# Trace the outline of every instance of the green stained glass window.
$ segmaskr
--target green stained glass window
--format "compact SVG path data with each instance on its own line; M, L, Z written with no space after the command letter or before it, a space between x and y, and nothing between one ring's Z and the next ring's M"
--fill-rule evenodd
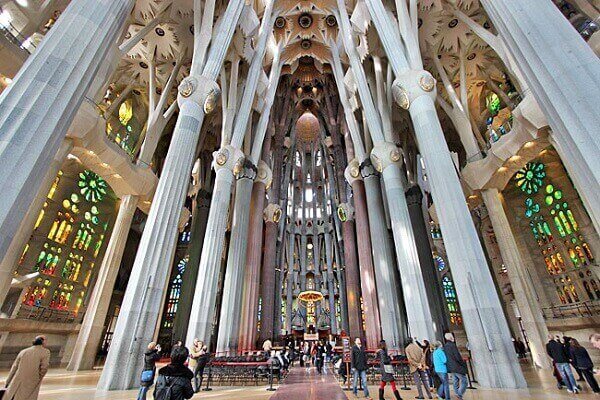
M80 192L88 202L96 203L102 200L107 193L108 184L99 176L95 173L89 170L85 170L79 174L79 180L78 185L80 189Z
M526 166L517 172L514 179L517 186L525 193L529 195L536 194L543 185L543 181L546 175L544 164L535 162L526 163Z

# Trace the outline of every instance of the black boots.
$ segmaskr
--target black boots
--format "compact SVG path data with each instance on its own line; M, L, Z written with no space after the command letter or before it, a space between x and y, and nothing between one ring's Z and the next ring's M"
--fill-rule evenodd
M394 390L393 392L396 400L402 400L402 399L398 391L399 390Z
M385 400L384 397L384 389L381 389L380 387L379 392L379 400Z

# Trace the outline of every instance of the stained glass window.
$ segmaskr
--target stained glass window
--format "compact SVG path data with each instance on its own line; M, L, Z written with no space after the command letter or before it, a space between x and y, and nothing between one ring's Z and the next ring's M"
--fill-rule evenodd
M65 244L67 241L69 236L73 229L72 224L75 222L71 214L67 213L58 212L56 219L55 219L47 236L49 239L54 241L60 244Z
M48 292L48 288L51 284L51 281L47 279L38 279L37 284L29 287L25 295L23 300L24 304L31 306L41 306L44 299Z
M453 282L450 277L446 275L442 279L443 290L450 316L450 320L452 324L458 325L462 324L462 318L459 311L457 297L455 289Z
M50 308L65 310L69 309L72 297L72 292L74 288L73 284L60 283L57 288L54 292L50 304Z
M536 162L531 162L526 164L526 166L517 172L514 178L518 187L525 193L529 195L536 194L543 185L543 180L546 175L544 164Z
M85 170L79 174L79 178L78 185L79 186L81 195L83 195L86 201L96 203L102 200L107 193L108 184L100 177L95 173L89 170Z
M163 327L168 328L172 328L175 315L177 311L178 307L179 299L181 294L182 280L183 274L187 265L189 259L187 256L180 261L177 266L177 273L175 277L171 282L169 294L166 306L166 312L164 318Z

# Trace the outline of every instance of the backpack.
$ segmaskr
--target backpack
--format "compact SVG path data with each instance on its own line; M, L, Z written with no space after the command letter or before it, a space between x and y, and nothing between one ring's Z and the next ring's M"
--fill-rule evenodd
M172 400L172 396L173 388L177 379L173 377L169 379L163 375L159 375L156 385L154 396L154 400Z

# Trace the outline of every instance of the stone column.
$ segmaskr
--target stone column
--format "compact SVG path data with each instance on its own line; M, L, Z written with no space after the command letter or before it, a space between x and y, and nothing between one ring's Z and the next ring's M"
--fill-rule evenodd
M240 321L242 317L243 299L242 292L253 278L251 268L246 267L246 253L249 235L250 208L248 206L253 190L253 182L256 176L256 167L250 162L246 160L236 176L236 185L230 241L228 252L223 289L224 296L222 301L216 352L220 355L236 355L238 348Z
M423 195L420 186L413 186L406 191L407 204L413 230L423 277L432 315L433 320L436 325L437 337L439 340L443 339L443 333L448 332L449 328L448 319L446 313L446 306L443 299L443 290L440 284L435 264L433 260L433 256L429 238L430 233L424 219L422 203L423 201Z
M24 248L31 238L32 232L40 212L47 198L47 196L66 157L73 147L73 141L69 138L65 138L49 167L36 195L20 224L19 228L12 240L4 257L0 263L0 305L2 305L10 289L14 273L18 267L18 261L22 254Z
M214 329L219 273L221 269L221 262L225 244L225 235L227 227L228 212L234 177L234 170L242 167L244 156L240 150L230 146L225 146L215 154L214 166L216 173L216 177L204 241L201 256L198 275L186 338L186 344L191 345L194 338L198 338L206 343L210 343Z
M274 310L276 306L274 299L275 297L275 270L277 267L276 250L278 234L278 227L282 212L280 205L271 203L264 209L264 234L265 238L264 245L264 259L262 265L262 270L260 276L260 282L262 305L261 329L259 339L261 342L267 339L273 340L274 336ZM262 231L263 225L261 220L260 232L256 232L262 236ZM256 317L254 320L255 324L253 328L256 332ZM258 312L256 307L253 314ZM262 196L264 200L264 192Z
M406 309L409 331L411 337L430 340L437 336L435 331L420 265L415 241L405 196L403 183L405 179L400 168L401 153L395 145L385 142L376 142L370 157L377 170L382 172L392 228L404 301Z
M120 268L124 250L133 219L139 200L139 196L129 195L122 196L120 207L110 239L90 298L74 349L67 367L69 371L89 370L93 369L96 356L101 339L106 318L117 276Z
M98 384L98 390L128 389L139 385L139 372L143 366L143 354L148 343L156 337L156 328L162 310L161 306L165 297L175 246L181 209L184 203L201 127L206 113L214 111L220 90L215 81L221 68L242 10L243 0L230 1L222 19L229 22L220 24L215 35L208 59L201 75L192 75L183 80L179 88L179 116L175 126L168 152L132 270L108 356ZM216 186L215 197L228 207L232 176L231 172L226 196L220 197ZM217 158L217 164L233 166L236 162L222 152ZM200 288L200 293L205 293L204 288ZM223 191L222 182L218 189Z
M339 330L337 328L336 311L335 304L335 287L334 282L333 259L333 247L332 249L333 244L331 239L331 234L326 226L326 231L324 234L325 250L327 269L327 280L326 278L328 292L329 298L328 296L330 311L330 325L331 333L335 335L339 333Z
M525 271L526 265L521 255L503 206L503 195L496 189L486 189L481 192L490 217L504 263L508 273L515 300L521 314L521 322L526 333L534 364L540 368L549 369L551 364L545 350L545 345L548 335L548 331L533 285Z
M376 349L381 339L381 326L373 257L373 251L371 241L371 235L365 233L370 231L370 226L365 188L364 182L361 177L358 163L355 159L350 161L346 170L346 176L349 183L352 187L356 219L356 223L358 258L360 277L360 281L365 321L366 346L370 349Z
M244 258L247 265L246 274L244 279L241 321L239 328L239 342L238 347L240 351L253 349L255 345L257 328L257 319L261 271L261 264L263 244L263 216L265 196L265 191L270 182L271 176L270 170L264 161L260 160L259 163L258 171L256 180L252 189L251 198L246 207L251 211L248 238L250 242Z
M184 339L187 332L195 288L198 276L198 270L207 224L211 199L211 194L208 190L201 189L196 196L196 211L192 223L191 239L189 245L188 251L189 259L184 273L177 311L174 320L173 337Z
M73 119L91 85L95 75L119 37L134 4L134 0L78 0L70 3L55 25L46 36L34 54L30 57L14 79L13 83L3 92L0 101L0 183L3 195L0 205L0 257L4 257L26 214L33 202Z
M600 159L600 104L590 91L600 87L600 61L593 51L552 2L525 2L517 0L481 0L483 5L518 66L546 117L553 131L552 136L557 143L561 158L574 161L565 164L597 232L600 232Z
M394 251L390 242L387 230L383 206L382 194L379 175L369 159L365 159L360 168L364 182L369 221L369 232L370 230L375 274L375 282L366 281L365 285L377 286L377 294L380 316L382 335L391 349L398 349L403 347L404 336L402 332L402 317L398 302L397 290L394 273Z

